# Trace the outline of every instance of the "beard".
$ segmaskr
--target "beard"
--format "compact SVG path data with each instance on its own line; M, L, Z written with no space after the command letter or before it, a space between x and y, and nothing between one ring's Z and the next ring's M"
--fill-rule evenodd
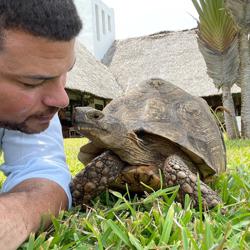
M0 127L3 128L11 130L14 130L22 132L29 134L33 134L32 133L28 127L26 123L26 121L25 121L21 123L15 123L0 121Z
M3 128L11 130L19 131L27 134L31 134L40 133L47 129L49 125L49 123L47 124L43 124L43 126L37 127L32 127L32 123L30 126L29 124L33 122L31 121L38 120L39 120L40 117L47 116L51 116L55 114L60 109L52 107L46 111L42 112L32 115L27 118L22 122L19 123L6 121L1 121L0 119L0 128Z

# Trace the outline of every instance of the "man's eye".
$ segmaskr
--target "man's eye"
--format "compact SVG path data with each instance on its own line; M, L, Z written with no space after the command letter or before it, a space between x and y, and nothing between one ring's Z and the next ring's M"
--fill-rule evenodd
M28 88L34 88L38 87L44 83L44 81L42 81L34 83L29 83L21 81L20 83L24 86Z
M32 84L22 83L25 87L30 88L34 88L40 86L36 84L37 85Z

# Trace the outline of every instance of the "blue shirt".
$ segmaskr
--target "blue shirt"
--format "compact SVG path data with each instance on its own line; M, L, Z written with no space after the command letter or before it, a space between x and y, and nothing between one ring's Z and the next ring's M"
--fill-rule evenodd
M71 180L71 176L65 160L62 132L60 122L57 115L51 120L49 128L43 132L36 134L27 134L17 131L0 128L0 149L4 154L4 164L0 165L0 169L7 177L2 188L2 192L7 192L23 181L32 178L45 178L55 182L61 186L67 194L69 202L69 207L71 207L72 201L69 186Z

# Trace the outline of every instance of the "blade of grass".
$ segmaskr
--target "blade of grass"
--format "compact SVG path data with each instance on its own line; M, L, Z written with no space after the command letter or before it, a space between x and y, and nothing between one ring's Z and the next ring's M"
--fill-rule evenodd
M182 232L181 230L182 234L183 249L185 250L189 250L189 247L187 234L185 228L182 228Z
M85 220L85 222L89 229L92 231L98 242L98 248L99 250L103 250L104 249L103 246L100 236L100 234L94 227L88 220Z
M200 180L199 174L197 174L197 178L198 194L198 200L199 212L200 224L199 222L200 227L199 228L201 233L203 230L203 216L202 201L202 197L201 193Z
M129 232L128 233L129 239L132 245L138 250L144 250L143 246L141 245L139 240L132 234Z
M167 244L169 241L170 236L173 224L174 220L173 222L174 216L174 207L172 204L169 209L163 225L163 227L161 235L159 242L162 244L163 243Z
M121 226L119 226L114 222L111 220L107 220L107 224L111 227L113 232L128 246L131 247L133 246L131 244L125 228Z

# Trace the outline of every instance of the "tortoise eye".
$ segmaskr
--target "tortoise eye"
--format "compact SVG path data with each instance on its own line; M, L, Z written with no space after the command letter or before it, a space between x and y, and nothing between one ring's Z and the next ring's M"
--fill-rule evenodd
M104 115L101 111L97 110L91 110L87 112L86 115L87 118L93 120L99 120L103 118L104 116Z

